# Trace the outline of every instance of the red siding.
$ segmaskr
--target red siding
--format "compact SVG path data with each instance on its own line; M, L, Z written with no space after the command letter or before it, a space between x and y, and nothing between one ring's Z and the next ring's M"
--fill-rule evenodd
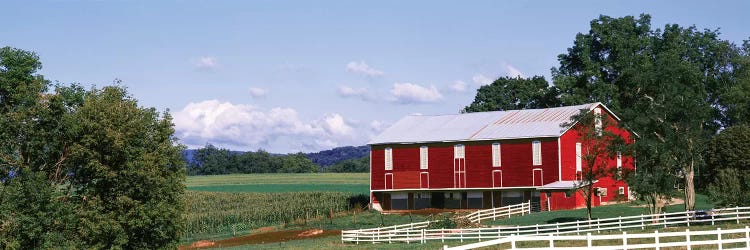
M429 179L429 189L454 189L454 144L465 144L466 188L493 189L493 171L502 170L502 180L494 180L505 189L515 187L530 188L533 184L533 169L542 169L542 185L561 180L575 180L576 158L575 145L580 135L572 128L558 138L521 139L489 141L473 141L449 143L371 145L371 190L384 190L385 173L393 173L393 189L425 189L426 184L420 185L420 181L425 179L421 174L428 171ZM549 200L551 209L555 210L585 207L584 199L578 191L574 197L565 197L563 192L554 190L548 198L544 191L541 195L542 202ZM613 201L617 197L618 187L624 187L626 193L622 198L627 199L627 183L607 177L599 180L594 186L607 188L608 193L606 197L594 197L594 204ZM532 162L532 140L541 140L542 158L542 165L534 166ZM501 167L492 167L492 145L495 141L501 143ZM393 170L384 170L384 150L388 147L392 148ZM428 146L428 169L420 169L420 146ZM623 169L634 169L633 157L623 156ZM619 134L629 141L631 137L629 132L615 127L605 128ZM611 158L609 166L616 166L616 158Z
M544 185L558 180L558 165L557 142L556 138L539 139L542 143L542 165L536 167L532 163L532 140L514 140L470 142L461 142L465 147L466 177L466 188L493 188L492 175L493 170L503 170L502 181L503 187L527 187L532 186L533 169L541 168ZM454 188L454 145L460 143L431 143L427 144L395 145L378 145L372 146L371 177L372 182L371 187L374 191L384 189L384 173L394 173L394 189L419 189L420 172L429 172L430 188ZM501 167L492 167L492 146L494 142L501 142ZM419 147L428 145L428 169L419 169ZM384 171L384 150L387 146L392 148L393 164L393 170Z

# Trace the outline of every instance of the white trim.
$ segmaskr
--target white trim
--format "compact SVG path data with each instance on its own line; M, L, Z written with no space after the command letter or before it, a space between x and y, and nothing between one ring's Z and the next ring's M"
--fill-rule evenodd
M532 186L539 187L544 185L543 174L543 169L541 168L536 168L532 169ZM536 185L535 180L535 172L538 171L540 172L540 179L541 183L538 185Z
M542 153L541 144L542 144L540 140L536 140L532 141L532 165L534 166L538 166L542 165Z
M386 147L384 150L384 170L393 170L393 163L392 148L390 147Z
M394 187L394 182L393 173L385 173L384 176L384 189L382 190L395 190ZM391 189L387 189L387 180L389 179L386 177L390 175L391 177ZM375 190L370 190L373 191Z
M372 208L373 201L372 182L373 171L372 164L372 146L368 146L369 148L369 175L368 177L370 192L369 191L370 208Z
M576 142L575 147L575 159L576 175L578 171L579 172L582 172L582 156L583 152L582 147L582 143L580 142Z
M623 195L625 195L625 188L623 187L618 187L618 194Z
M499 142L495 142L491 144L492 164L493 167L500 167L502 166L501 149L501 145Z
M496 172L500 173L500 186L498 187L503 187L502 183L502 170L494 170L493 169L491 178L492 180L492 187L494 188L498 186L495 186L495 174Z
M428 162L429 157L428 153L429 149L428 146L424 145L425 146L420 146L420 169L428 169L429 167L429 160Z
M419 178L420 182L420 189L429 189L430 183L429 172L420 172ZM422 188L422 177L421 179L422 174L427 174L427 186L426 188Z
M562 173L562 169L561 152L561 145L560 138L557 138L558 148L558 181L562 181L562 177L561 179Z

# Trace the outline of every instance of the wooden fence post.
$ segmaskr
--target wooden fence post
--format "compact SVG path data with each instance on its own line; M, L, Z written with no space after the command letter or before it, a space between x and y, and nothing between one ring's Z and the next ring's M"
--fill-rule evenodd
M627 249L627 231L623 231L622 234L623 232L623 249Z
M746 247L750 248L750 227L748 226L746 226L745 229L745 233Z
M717 228L717 235L718 249L721 250L723 249L722 238L721 228Z
M515 235L511 235L511 249L516 249L516 244L515 239L516 241Z
M691 245L690 230L688 229L686 229L686 236L687 250L691 250L692 249Z
M655 230L654 234L655 240L656 250L659 250L660 248L660 243L658 234L658 230Z
M576 223L576 230L575 228L577 235L580 235L580 227L579 222L580 222L577 218Z
M645 229L644 224L644 218L642 213L640 217L642 230L643 230Z
M735 209L736 215L736 223L739 224L739 208L737 205Z
M591 233L589 233L591 232L587 233L587 246L589 247L593 246L592 245Z
M549 240L549 248L554 248L554 245L553 240L554 242L553 234L550 233L549 236L550 237Z

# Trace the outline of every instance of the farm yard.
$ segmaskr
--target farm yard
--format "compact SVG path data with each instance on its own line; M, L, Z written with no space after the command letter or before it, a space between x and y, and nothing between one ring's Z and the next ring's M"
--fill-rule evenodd
M342 243L341 230L372 228L405 224L426 221L444 221L451 213L426 213L384 214L364 209L349 202L352 197L362 194L359 199L366 201L367 196L361 192L351 191L368 184L367 174L354 174L327 173L323 174L259 174L204 176L188 177L188 190L185 196L188 211L185 217L185 234L182 238L182 249L191 249L196 242L211 242L205 247L218 247L222 249L313 249L335 248L371 249L373 245L366 243ZM528 215L482 221L482 227L563 223L587 218L585 209L533 213ZM634 216L648 213L647 208L635 203L623 203L592 208L593 218L610 218L622 216ZM377 244L377 249L436 249L445 246L455 247L478 241L467 240L427 241L422 244L418 241ZM738 224L732 221L723 224L711 225L692 225L689 230L715 230L718 226L725 230L743 228L745 223ZM705 195L698 195L696 209L709 209L713 207ZM656 229L663 233L685 231L686 227L679 225ZM549 243L545 242L518 242L518 247L544 247ZM685 211L683 204L672 204L664 209L667 213ZM653 228L633 228L628 234L653 233ZM555 246L580 246L580 242L557 240ZM493 248L510 248L510 243L504 243ZM308 236L303 234L321 229L319 234ZM250 183L261 188L247 189L245 183ZM630 243L650 242L649 240L634 240ZM708 236L695 236L694 240L704 239ZM611 244L600 240L599 244ZM713 249L697 247L693 249ZM459 210L459 214L468 214ZM614 245L617 240L611 240Z

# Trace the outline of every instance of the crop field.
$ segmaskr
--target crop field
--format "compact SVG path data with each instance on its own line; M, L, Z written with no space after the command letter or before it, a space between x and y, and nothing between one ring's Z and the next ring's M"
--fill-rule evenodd
M188 190L218 192L259 192L263 193L276 192L312 192L316 191L327 192L340 192L356 194L367 194L369 191L369 180L368 173L315 173L311 174L241 174L206 176L194 176L188 177L187 182Z
M322 221L332 212L338 214L347 211L354 202L350 203L350 199L367 199L369 178L367 173L317 173L315 174L246 174L203 176L192 176L187 178L187 191L185 195L186 209L183 242L193 241L198 239L221 238L244 234L263 227L305 223L309 220Z

